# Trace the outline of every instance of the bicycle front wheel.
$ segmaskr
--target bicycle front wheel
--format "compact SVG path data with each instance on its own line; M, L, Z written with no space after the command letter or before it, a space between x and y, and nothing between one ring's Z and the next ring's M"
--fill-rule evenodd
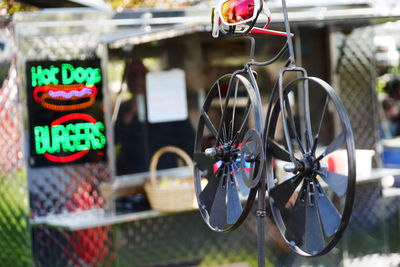
M274 103L267 128L267 180L269 200L274 219L284 239L291 248L297 253L304 256L314 256L326 254L337 244L350 219L354 199L356 174L355 169L355 148L352 130L350 122L341 100L331 86L320 79L312 77L303 77L290 82L283 90L283 99L278 98Z
M228 74L218 79L209 92L202 107L197 130L194 153L195 177L195 183L196 195L201 215L208 226L213 230L219 232L232 231L242 223L248 214L255 197L258 183L261 175L264 158L263 148L261 141L260 132L262 128L262 116L260 100L250 82L244 76Z

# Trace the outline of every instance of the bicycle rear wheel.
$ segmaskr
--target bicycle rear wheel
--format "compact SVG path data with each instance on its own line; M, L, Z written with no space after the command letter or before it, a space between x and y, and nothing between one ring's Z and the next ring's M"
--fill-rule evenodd
M208 226L213 230L219 232L232 231L240 225L248 214L255 197L258 183L264 162L264 154L259 133L262 129L261 110L260 100L250 82L244 76L228 74L221 77L212 87L206 98L202 108L198 125L194 152L195 178L196 195L201 215Z
M320 79L311 77L303 77L290 82L283 90L283 100L275 99L267 128L267 180L269 200L274 219L284 239L294 252L304 256L314 256L326 254L337 244L350 219L354 199L356 175L355 170L355 151L353 135L351 125L341 100L331 86Z

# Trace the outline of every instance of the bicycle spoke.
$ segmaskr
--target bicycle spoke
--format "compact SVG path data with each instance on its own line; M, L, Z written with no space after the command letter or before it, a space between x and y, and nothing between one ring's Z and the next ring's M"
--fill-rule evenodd
M245 116L239 129L236 133L235 137L233 139L233 144L234 144L238 141L242 140L243 139L238 137L243 137L244 133L245 134L243 130L247 122L249 116L251 112L251 106L250 99L247 104L245 112L244 111Z
M226 127L227 129L225 122L223 122L223 127L222 128L223 136L226 138L223 140L227 141L228 140L227 137L228 134L227 133Z
M283 147L278 144L275 140L269 137L268 138L268 151L272 153L272 155L278 159L289 162L291 161L290 155L288 151Z
M289 122L290 129L293 135L294 140L296 141L300 149L303 154L305 153L305 151L302 144L300 139L297 133L294 117L292 112L288 98L286 96L285 106L286 104L286 110L288 117L287 119Z
M320 133L322 126L323 121L328 104L329 100L328 96L326 96L324 107L322 112L321 117L320 119L318 128L317 133L315 136L313 145L312 152L314 154L316 150L320 134Z
M311 147L312 141L311 141L309 132L306 128L305 133L306 145L307 151L311 151L312 149Z
M284 135L288 151L292 162L294 163L295 161L294 151L293 150L292 137L290 133L290 129L288 127L288 122L286 118L287 111L286 110L285 99L281 98L280 99L281 117L282 122L283 134Z
M211 121L208 115L204 109L202 109L201 112L201 116L203 119L207 127L210 131L212 135L216 138L218 138L218 133L215 127ZM216 140L219 141L223 141L221 140Z
M317 148L317 147L319 139L319 134L317 134L314 139L313 144L313 146L311 152L314 156Z
M237 94L238 92L239 80L237 80L236 83L234 97L233 101L234 101L233 105L232 118L230 124L230 140L234 139L233 138L234 126L235 119L236 107Z
M303 85L304 99L303 107L304 109L304 118L306 123L305 136L306 134L305 138L308 145L307 146L307 151L311 151L312 131L311 122L310 105L309 92L308 81L305 81Z
M220 105L221 111L221 117L223 120L224 114L224 104L223 104L221 92L219 82L217 83L218 87L218 92ZM227 139L226 128L225 121L221 120L222 126L221 125L222 129L223 139L225 142Z

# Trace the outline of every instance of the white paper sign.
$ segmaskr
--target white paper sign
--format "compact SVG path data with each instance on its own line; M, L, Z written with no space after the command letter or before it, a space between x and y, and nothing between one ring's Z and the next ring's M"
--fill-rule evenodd
M158 72L153 72L147 73L146 78L147 100L147 109L148 119L150 123L157 123L184 120L188 118L188 114L186 92L185 74L183 70L175 69L174 70Z

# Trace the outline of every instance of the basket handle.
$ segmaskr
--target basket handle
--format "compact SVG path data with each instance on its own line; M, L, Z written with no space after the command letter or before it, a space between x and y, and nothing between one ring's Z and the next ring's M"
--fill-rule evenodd
M150 163L150 181L153 187L157 185L156 170L158 163L159 159L163 154L168 153L174 153L181 157L190 168L193 169L193 164L192 160L188 154L186 152L179 148L175 146L165 146L156 151L155 153L152 157Z

